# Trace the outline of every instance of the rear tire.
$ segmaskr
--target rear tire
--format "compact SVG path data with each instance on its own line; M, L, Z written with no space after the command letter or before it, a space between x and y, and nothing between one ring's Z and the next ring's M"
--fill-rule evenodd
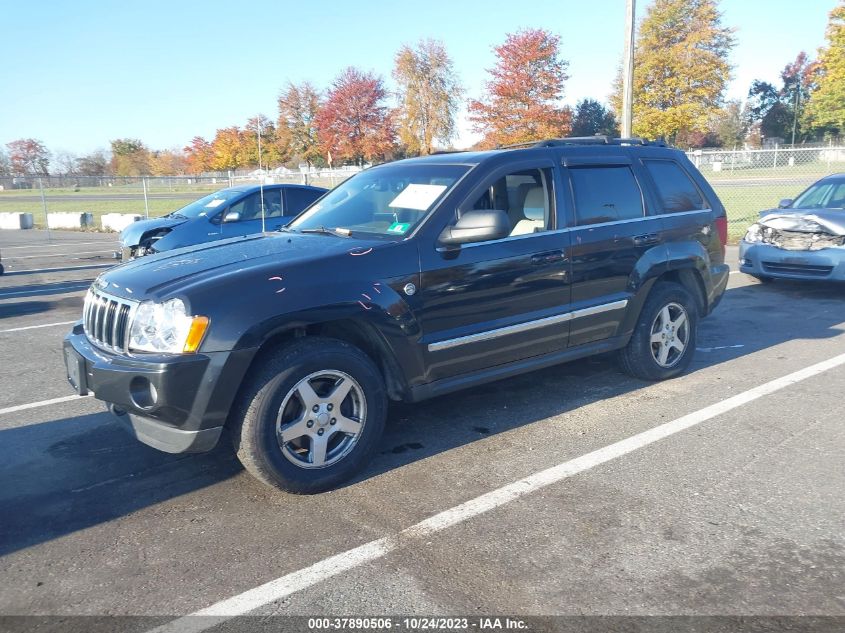
M387 403L382 377L371 359L358 349L343 341L318 337L307 337L285 346L263 361L245 380L230 416L229 429L237 456L248 472L264 483L295 494L311 494L328 490L349 479L365 466L376 448L385 424Z
M671 378L684 372L692 360L695 350L698 316L697 303L686 288L673 282L658 282L652 289L644 304L637 324L628 345L619 352L620 366L625 373L640 379L654 381Z

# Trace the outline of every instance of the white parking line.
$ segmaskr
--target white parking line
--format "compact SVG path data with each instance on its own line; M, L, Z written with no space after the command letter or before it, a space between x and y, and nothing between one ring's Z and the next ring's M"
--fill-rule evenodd
M4 330L0 330L0 334L7 333L23 331L27 330L58 326L72 324L76 322L74 319L73 321L59 322L46 324L27 326L12 328Z
M63 253L45 254L18 256L11 256L7 258L10 260L34 259L47 258L68 257L69 254L74 256L81 255L106 254L104 253L112 254L117 249L109 249L111 250L95 251L84 251L67 254ZM80 258L74 257L75 260Z
M25 273L36 273L59 272L75 269L91 269L108 267L112 267L116 265L115 263L107 263L105 264L89 264L74 266L55 267L51 268L17 270L13 268L10 268L5 272L9 275Z
M24 295L43 294L55 294L67 290L86 290L93 280L89 281L80 282L74 285L64 286L49 289L21 291L16 292L0 293L0 300L9 297Z
M25 410L47 406L60 403L91 398L93 394L90 394L85 396L74 395L62 397L31 403L0 409L0 415L4 414L13 413Z
M732 397L587 454L536 473L437 514L392 535L378 539L328 558L227 599L153 629L149 633L186 633L203 631L233 617L241 615L315 585L327 579L364 564L379 559L406 544L415 543L445 529L475 517L553 484L640 449L772 393L845 364L845 353L763 384Z
M0 250L5 251L15 249L49 248L64 247L98 244L103 244L103 241L92 241L90 242L67 242L33 245L7 246L2 246Z

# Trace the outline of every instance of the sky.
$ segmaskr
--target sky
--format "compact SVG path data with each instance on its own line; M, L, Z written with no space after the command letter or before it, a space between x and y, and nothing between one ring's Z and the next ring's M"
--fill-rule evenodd
M4 26L0 46L0 146L16 138L39 138L51 151L81 154L107 147L111 138L139 138L152 149L182 148L196 135L212 139L217 128L240 125L259 112L276 119L276 99L287 82L307 80L325 89L342 68L352 65L381 74L390 88L394 54L401 46L429 37L443 40L469 97L479 97L495 58L492 48L520 28L546 28L561 36L561 56L570 62L564 100L571 105L586 97L606 101L623 51L625 0L535 0L523 3L488 0L421 0L417 3L395 0L322 1L254 0L242 3L213 0L190 2L147 0L140 2L57 0L51 3L0 1ZM724 24L736 29L737 44L732 53L733 75L726 97L743 99L753 78L778 83L780 70L803 49L812 55L823 44L827 15L838 0L720 0ZM456 147L468 146L476 140L462 112ZM649 1L637 0L637 15L642 18Z

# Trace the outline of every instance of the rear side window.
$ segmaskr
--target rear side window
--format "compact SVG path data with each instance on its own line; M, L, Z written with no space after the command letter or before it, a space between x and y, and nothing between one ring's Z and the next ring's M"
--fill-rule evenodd
M644 215L641 191L629 166L602 166L600 167L573 167L569 169L574 194L577 224L584 225L638 218Z
M325 192L299 188L290 188L285 190L286 202L286 215L293 215L297 214L303 210L323 194Z
M657 192L662 204L664 212L672 213L699 210L707 208L700 192L683 169L673 161L665 160L646 160L644 163L656 186Z

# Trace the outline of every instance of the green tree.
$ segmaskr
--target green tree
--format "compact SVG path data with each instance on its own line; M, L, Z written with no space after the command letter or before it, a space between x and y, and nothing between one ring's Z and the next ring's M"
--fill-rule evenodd
M673 142L679 133L706 132L713 114L719 109L730 75L729 54L735 43L732 29L722 26L716 0L656 0L649 7L639 27L635 47L635 65L633 81L633 134L649 138L664 138ZM611 101L619 115L622 108L622 84L620 71Z
M289 82L278 98L279 113L277 131L277 143L281 154L288 160L303 160L309 166L321 161L321 154L317 130L317 117L320 107L320 93L307 81L300 84Z
M840 0L840 4L830 12L828 25L826 31L827 46L820 49L813 78L817 88L811 92L804 112L803 121L804 125L818 134L845 134L845 0Z
M489 147L568 135L571 125L571 110L561 105L567 73L568 62L560 57L560 37L542 29L526 29L506 36L506 42L494 48L497 59L496 66L488 71L491 77L485 87L486 94L479 100L471 100L469 104L469 117L475 131L484 135L481 145Z
M615 137L619 136L619 129L613 112L597 101L592 99L583 99L575 106L570 134L574 136L583 136L604 135Z
M426 155L432 153L435 142L448 144L455 136L455 120L463 91L453 67L453 63L441 41L429 39L419 41L415 48L405 45L396 54L393 76L398 86L397 95L399 103L398 114L398 134L408 153Z

